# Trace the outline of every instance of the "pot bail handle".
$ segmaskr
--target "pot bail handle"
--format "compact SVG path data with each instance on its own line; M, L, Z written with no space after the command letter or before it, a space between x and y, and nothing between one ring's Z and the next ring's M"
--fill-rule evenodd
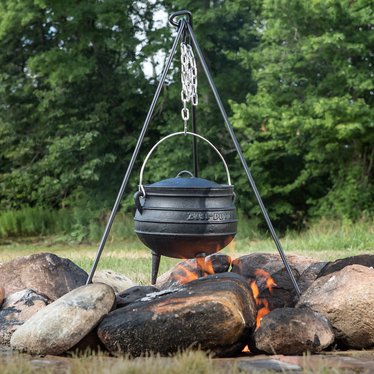
M140 171L139 185L139 189L142 193L144 198L146 195L145 190L143 184L143 179L144 169L149 159L153 152L158 146L160 144L166 140L172 137L179 135L190 135L198 138L201 139L210 145L215 151L223 162L227 176L228 185L232 186L229 170L226 162L222 155L216 147L207 139L200 135L196 133L191 132L187 132L181 131L183 132L176 132L168 135L163 138L156 143L151 149L147 155L144 161Z

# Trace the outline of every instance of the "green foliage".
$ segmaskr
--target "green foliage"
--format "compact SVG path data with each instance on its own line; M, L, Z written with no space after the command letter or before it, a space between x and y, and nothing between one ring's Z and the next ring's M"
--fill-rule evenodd
M92 210L87 206L77 206L73 208L57 209L38 207L27 207L17 210L11 210L0 212L0 239L7 239L27 237L44 237L48 236L53 237L55 242L59 242L63 241L68 243L93 242L99 241L106 224L107 214L102 211ZM133 220L131 214L119 212L110 234L110 240L120 240L135 236L133 229Z
M58 211L39 207L34 208L26 207L22 209L16 210L4 211L0 213L0 238L32 236L39 235L51 235L66 230L70 230L70 217L66 214L67 212L63 210Z
M282 0L231 0L223 1L171 0L136 2L125 0L86 1L6 0L0 3L0 205L1 215L0 236L57 234L68 240L96 240L100 235L107 211L111 206L132 153L157 83L156 77L145 78L142 63L149 60L156 66L155 52L169 52L173 29L156 25L152 15L162 7L168 12L181 9L192 10L195 32L224 103L227 107L246 158L271 216L280 228L303 227L310 217L337 217L348 222L374 214L374 134L373 11L369 0L286 1ZM263 220L202 70L198 64L199 102L197 113L197 129L218 147L228 162L238 196L238 206L251 220L242 231L252 235ZM159 101L129 184L120 215L125 225L115 225L115 236L131 235L132 192L137 188L140 165L151 146L164 135L182 130L178 52ZM191 138L182 137L163 143L152 157L145 171L146 183L173 176L183 169L192 169ZM200 176L221 182L225 181L224 169L215 152L199 140Z
M260 43L255 50L241 50L240 55L243 65L254 69L254 77L258 85L256 94L247 96L245 103L232 103L234 124L241 137L241 143L256 180L273 217L285 225L291 223L301 226L309 215L314 214L357 220L363 213L370 214L374 213L374 175L373 171L374 155L374 137L373 112L374 94L373 51L374 47L373 12L370 1L364 0L354 2L337 0L321 1L285 1L265 0L262 4L257 23L257 30ZM248 205L248 209L256 214L256 207Z
M138 104L148 96L149 86L145 80L141 66L144 56L136 52L145 23L140 23L139 18L145 21L153 16L150 12L156 5L147 4L141 9L131 1L108 0L100 2L89 0L81 2L21 0L16 2L8 0L0 3L0 209L18 208L25 205L39 205L55 207L66 207L65 199L80 190L104 204L108 195L111 199L115 191L112 187L118 185L133 147L140 126L139 119L145 116L145 107Z

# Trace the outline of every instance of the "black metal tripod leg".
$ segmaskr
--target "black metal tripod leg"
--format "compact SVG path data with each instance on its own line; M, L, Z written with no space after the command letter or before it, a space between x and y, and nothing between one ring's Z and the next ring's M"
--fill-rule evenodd
M228 117L213 80L201 50L194 34L191 26L187 23L188 30L194 46L196 50L205 73L218 105L226 126L229 132L246 174L257 200L276 246L295 289L296 293L300 296L301 292L287 260L280 242L274 229L271 221L250 171L247 164L231 124L230 123Z
M179 41L186 26L186 21L182 20L179 27L178 32L170 52L169 57L163 71L157 88L150 107L134 151L125 175L114 205L109 218L104 232L92 267L87 280L86 284L92 283L92 278L96 269L113 223L114 219L119 207L130 175L142 143L157 102L167 74L169 69Z

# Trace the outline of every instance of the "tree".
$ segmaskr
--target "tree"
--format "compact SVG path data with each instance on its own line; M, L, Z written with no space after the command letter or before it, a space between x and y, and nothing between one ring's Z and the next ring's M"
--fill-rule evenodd
M139 4L131 1L107 0L103 1L87 0L83 2L65 1L32 0L10 1L1 1L0 9L0 208L18 208L23 205L42 205L59 207L70 204L78 198L98 206L106 205L106 199L112 200L134 147L140 126L139 119L144 118L146 109L141 103L150 97L150 88L140 65L145 57L138 51L141 37L152 29L152 11L158 4Z
M240 55L243 66L254 69L254 77L257 83L257 93L248 95L244 102L233 103L233 122L243 138L242 145L272 216L287 225L291 223L301 225L309 215L325 215L349 219L358 219L364 212L373 213L374 190L373 186L374 142L373 110L374 87L373 59L374 55L373 10L368 0L349 1L344 0L302 1L264 0L256 25L260 43L255 50L241 50Z

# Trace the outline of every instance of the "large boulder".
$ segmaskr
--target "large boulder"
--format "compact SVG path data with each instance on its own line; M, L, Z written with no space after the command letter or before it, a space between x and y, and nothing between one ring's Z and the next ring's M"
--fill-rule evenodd
M55 300L72 290L85 284L88 276L87 273L68 259L64 259L50 253L41 253L17 258L6 263L0 264L0 283L5 289L6 295L29 288L34 290L36 293L45 295L51 300Z
M248 341L255 327L256 310L251 290L243 278L235 274L225 273L197 279L173 290L169 289L148 295L136 302L112 312L104 318L98 328L98 336L109 351L115 354L122 353L138 356L152 352L167 355L189 348L200 348L220 356L240 353Z
M66 294L43 309L34 315L15 331L11 339L11 346L15 349L33 354L47 354L58 355L70 349L78 344L101 320L113 307L115 302L115 295L112 288L105 284L96 283L80 287Z
M315 281L301 297L296 307L308 307L328 318L332 325L334 330L337 342L341 347L358 349L367 348L374 346L374 269L360 265L350 265L340 270L319 278Z
M331 345L334 340L334 334L331 326L329 322L325 317L306 308L279 308L271 312L262 318L261 323L255 334L255 345L258 350L271 354L275 354L296 355L308 352L313 353L319 352Z
M12 334L26 321L36 313L50 303L50 300L42 295L36 293L30 289L26 289L9 295L7 296L1 309L0 310L0 345L9 345Z
M239 274L248 280L249 283L256 281L260 293L259 298L268 300L270 310L285 307L293 307L297 302L293 284L279 255L271 253L254 253L248 255L242 256L236 259L232 262L232 272ZM292 255L286 256L292 272L297 281L301 274L311 265L317 262L316 260L308 257ZM269 274L276 284L273 288L271 293L267 288L262 275L258 275L259 271L264 271Z

